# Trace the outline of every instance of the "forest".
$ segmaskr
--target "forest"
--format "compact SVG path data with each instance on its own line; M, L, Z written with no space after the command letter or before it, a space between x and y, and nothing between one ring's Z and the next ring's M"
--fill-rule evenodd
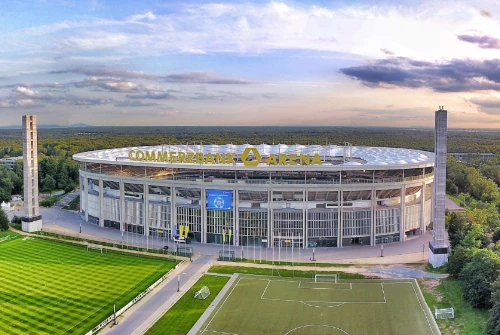
M78 183L78 164L70 158L75 153L100 149L147 145L196 143L211 144L240 144L249 143L257 145L262 143L304 144L324 144L343 145L347 142L353 145L370 146L399 147L429 151L433 151L434 141L434 130L430 128L422 129L398 128L304 127L182 127L157 126L159 127L93 127L71 128L38 128L39 188L41 192L49 193L56 189L68 192L74 189ZM483 175L500 184L500 131L480 131L450 130L448 136L448 152L465 152L472 153L491 152L497 154L496 158L487 161L472 157L469 165ZM12 171L0 166L0 201L10 200L10 194L22 194L22 165L20 161ZM22 129L0 129L0 158L22 156ZM458 181L456 187L449 185L451 194L469 190Z

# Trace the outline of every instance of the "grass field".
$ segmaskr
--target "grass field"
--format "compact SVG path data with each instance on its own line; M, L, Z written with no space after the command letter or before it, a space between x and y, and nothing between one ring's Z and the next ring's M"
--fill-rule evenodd
M97 250L87 251L85 246L40 239L24 238L19 235L16 239L0 243L0 334L6 335L23 334L84 334L112 313L114 302L120 308L173 267L176 263L161 259L108 251L101 253Z
M153 327L148 330L145 335L182 335L187 334L196 322L212 302L228 281L229 277L206 275L200 278L187 293L183 295L181 299L175 303L173 307L158 320ZM195 299L194 294L204 286L207 286L211 292L210 296L204 300Z
M323 335L356 335L375 334L386 335L390 334L435 335L439 334L433 318L427 309L415 280L358 280L348 279L335 283L328 282L318 283L306 278L283 278L247 275L241 275L197 334L252 335L288 335L304 335L308 334Z

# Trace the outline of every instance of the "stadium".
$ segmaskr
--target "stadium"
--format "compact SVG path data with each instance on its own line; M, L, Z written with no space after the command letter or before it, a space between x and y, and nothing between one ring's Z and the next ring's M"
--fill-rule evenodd
M432 193L434 174L434 153L398 148L323 145L232 145L184 144L134 147L93 151L75 154L72 158L80 163L80 214L85 221L97 225L145 235L173 239L183 235L196 242L241 246L254 245L266 248L279 247L309 248L314 247L345 247L353 245L372 245L400 242L422 233L431 221Z

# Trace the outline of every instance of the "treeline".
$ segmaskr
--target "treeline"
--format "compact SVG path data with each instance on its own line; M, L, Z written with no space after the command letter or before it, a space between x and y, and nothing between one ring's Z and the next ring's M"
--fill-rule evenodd
M89 127L87 128L69 128L39 129L38 136L39 166L39 187L42 192L49 192L54 189L70 190L78 184L78 165L71 158L74 153L101 149L133 146L184 143L225 144L229 143L238 144L282 143L290 145L297 144L331 144L342 145L347 142L357 145L412 148L420 150L433 151L433 129L376 128L322 127ZM449 131L448 152L492 152L500 154L500 132L481 132ZM5 129L0 131L0 158L18 156L22 155L22 130ZM22 167L21 171L17 170L16 174L21 180L21 190L15 176L6 172L1 173L8 176L7 185L0 185L0 195L22 193ZM449 186L450 193L469 192L466 185ZM488 176L500 174L497 170L483 166L479 170Z
M447 191L457 196L467 210L463 213L452 212L447 214L446 220L451 248L447 269L451 277L458 278L462 284L464 299L474 308L490 308L490 316L484 333L488 335L500 335L500 194L494 181L486 177L473 167L449 158L447 172Z
M357 145L412 148L420 150L433 151L434 143L434 134L433 129L381 128L320 127L91 127L87 128L38 129L39 150L50 156L54 155L70 157L73 153L108 148L147 145L189 143L222 144L232 143L237 144L283 143L288 145L299 144L331 144L342 145L347 142ZM450 130L448 137L448 152L487 152L500 153L500 132L486 131L471 132ZM22 155L22 147L21 130L0 130L0 158Z

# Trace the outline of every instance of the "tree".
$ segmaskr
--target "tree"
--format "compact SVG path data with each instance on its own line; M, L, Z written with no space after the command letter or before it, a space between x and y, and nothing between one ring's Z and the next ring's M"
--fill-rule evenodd
M493 304L493 308L491 309L488 321L486 325L486 329L485 334L488 335L500 335L500 280L496 280L492 285L492 293L491 300Z
M470 225L468 223L465 214L453 212L446 218L450 244L451 248L454 249L458 245L459 245L470 229Z
M473 254L476 249L466 248L459 245L453 251L449 257L447 265L447 269L451 277L458 278L461 272L464 267L471 259Z
M492 242L495 243L499 241L500 239L500 227L496 228L492 235Z
M0 231L8 230L9 228L9 220L5 212L0 207Z
M484 248L489 244L489 240L482 228L479 224L471 224L469 230L460 243L461 246L468 248Z
M46 192L50 192L51 194L52 190L54 190L56 186L56 182L54 178L51 176L49 175L43 179L42 182L42 191Z
M69 193L73 191L76 187L74 183L72 182L68 183L64 188L64 191L65 193Z
M500 273L500 257L492 251L487 249L481 249L474 253L470 260L461 271L460 278L463 282L464 298L471 306L478 308L488 308L492 306L491 301L491 285L498 277Z

